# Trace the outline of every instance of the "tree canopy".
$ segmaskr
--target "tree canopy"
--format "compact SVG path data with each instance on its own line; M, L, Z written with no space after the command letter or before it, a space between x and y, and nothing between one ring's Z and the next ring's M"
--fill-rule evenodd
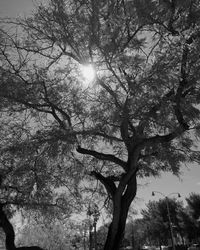
M144 228L146 228L147 241L152 244L161 245L161 244L166 245L168 244L168 240L171 239L169 223L169 217L170 215L170 220L172 224L172 227L176 236L178 233L181 238L182 242L178 242L183 244L183 225L181 224L181 220L180 215L184 210L183 203L174 199L168 199L168 201L165 200L167 199L162 199L158 201L151 201L147 204L147 208L142 210L142 212ZM169 213L168 215L167 206L169 207ZM168 202L168 206L167 204L166 202Z
M70 198L79 195L79 191L91 177L96 178L105 188L113 203L113 220L110 227L105 248L110 250L119 248L129 207L136 194L137 188L136 177L157 176L162 171L170 171L179 174L182 163L199 162L199 152L194 141L199 137L199 104L200 100L199 89L200 62L199 57L200 20L199 13L200 3L196 0L165 0L103 1L93 0L51 0L45 4L39 4L31 17L15 20L2 20L0 48L2 62L0 66L1 80L0 84L1 136L1 150L2 199L12 202L17 200L21 203L55 201L59 195L54 192L65 184L71 191L72 197L69 190L63 194L69 204L75 200ZM90 86L84 87L79 65L91 64L96 70L96 78Z
M133 245L140 247L143 245L158 246L164 245L168 245L171 238L170 232L169 221L169 215L175 242L173 242L177 245L184 245L186 246L192 243L199 243L199 221L193 217L195 210L198 214L199 208L198 204L199 200L199 193L191 193L186 199L187 203L185 205L183 202L173 198L166 197L157 201L149 201L146 205L146 207L141 210L141 218L130 221L127 224L126 231L125 235ZM167 208L168 205L169 211Z

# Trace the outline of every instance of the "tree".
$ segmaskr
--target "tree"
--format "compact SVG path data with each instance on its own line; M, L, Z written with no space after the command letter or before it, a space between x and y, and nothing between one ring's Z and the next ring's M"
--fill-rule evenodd
M72 169L73 162L69 166L64 168L63 161L67 161L66 157L58 160L57 150L60 150L58 145L55 141L47 146L32 136L40 136L40 132L41 122L44 121L40 113L38 116L33 109L28 110L19 104L17 105L3 97L0 104L0 121L1 135L0 148L1 152L0 161L0 198L3 203L9 205L11 204L19 207L35 209L40 209L45 213L49 212L58 217L64 214L68 216L73 212L80 210L80 200L81 198L76 189L79 173L77 164L76 169ZM31 95L31 91L24 94L31 89L26 89L22 97L23 85L19 86L15 89L15 84L25 83L25 75L20 77L19 74L32 74L28 68L29 54L18 50L19 43L9 34L1 28L0 33L0 51L2 62L0 69L1 81L1 93L8 93L12 95L15 91L24 99L26 94ZM30 79L34 76L29 75ZM32 96L34 99L34 90ZM47 124L43 124L46 128Z
M108 231L109 225L107 224L102 225L98 230L97 233L97 243L99 248L102 249L103 249L104 243L105 245L106 238Z
M187 228L188 236L189 240L193 240L191 239L198 241L198 240L200 237L200 213L199 209L200 205L200 195L195 193L191 193L186 199L188 205L186 209L187 213L187 214L186 218L188 218L188 221L187 219L183 219L185 220L185 227Z
M128 222L126 226L126 230L125 233L126 237L129 241L134 249L141 249L143 245L148 244L150 244L148 237L150 234L149 230L148 232L147 229L147 225L143 219L144 218L138 218L140 219L136 219L133 221Z
M189 197L186 198L187 204L188 202L188 207L191 215L194 220L198 221L200 217L200 213L199 209L200 205L200 194L195 193L191 193L189 196Z
M146 239L149 243L150 244L160 245L165 244L165 246L168 242L166 240L171 238L170 231L168 213L167 208L166 199L161 199L158 201L151 201L147 204L147 208L142 210L141 214L142 212L143 217L142 219L146 229L147 234L147 239ZM170 216L173 230L174 232L174 236L178 234L181 238L183 244L183 229L181 223L180 215L184 210L183 203L179 202L174 199L168 199L169 211Z
M34 219L33 215L30 219L26 221L23 226L18 233L18 245L31 245L37 243L39 245L43 246L47 249L51 250L56 249L62 250L67 249L71 249L74 242L78 244L78 240L81 240L81 235L79 235L78 228L72 220L68 219L64 221L53 219L45 218L44 216L40 216L40 218Z
M16 188L22 185L36 198L40 201L46 196L48 201L53 187L60 187L64 178L75 194L83 183L83 179L88 174L95 178L104 186L112 203L112 218L104 250L118 250L122 240L129 208L137 192L137 178L147 175L157 176L162 171L170 171L178 175L182 162L199 162L199 149L194 149L195 143L193 134L199 136L199 69L200 65L199 58L199 2L195 0L188 1L170 0L164 1L147 0L123 1L73 0L50 0L48 4L40 4L32 16L15 22L20 30L18 35L6 35L1 45L1 55L3 62L0 69L1 75L1 135L1 163L4 174L4 182L14 182L13 174L23 172L18 179L24 179L22 183L15 181ZM79 64L92 64L96 70L96 80L92 87L85 88L82 84L79 68ZM41 182L37 183L35 177L28 175L31 165ZM55 175L62 179L54 180ZM30 177L32 185L28 185Z
M191 218L191 217L187 208L185 208L179 215L181 223L182 230L184 234L185 240L186 238L186 243L191 242L195 239L195 235L194 235L196 230L195 227L194 223Z

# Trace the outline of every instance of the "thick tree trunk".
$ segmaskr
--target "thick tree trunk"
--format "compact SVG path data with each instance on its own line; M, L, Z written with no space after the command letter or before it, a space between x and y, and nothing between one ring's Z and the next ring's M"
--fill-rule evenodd
M104 248L104 250L118 250L122 241L124 234L126 223L126 221L130 205L134 198L136 194L136 173L135 175L129 182L126 186L125 191L126 192L121 193L116 192L116 196L114 197L113 206L113 218L111 223L109 229L106 241Z
M115 217L113 217L113 221L110 225L109 230L107 237L106 244L105 242L104 250L118 250L122 241L124 234L125 227L126 223L127 214L129 209L129 207L126 207L126 209L122 204L121 207L120 218L117 225L115 225ZM124 208L122 208L123 206ZM113 233L114 232L116 233Z

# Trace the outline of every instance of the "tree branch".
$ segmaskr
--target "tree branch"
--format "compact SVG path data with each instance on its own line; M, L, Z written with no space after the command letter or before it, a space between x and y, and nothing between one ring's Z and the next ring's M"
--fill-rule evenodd
M126 189L123 195L122 200L123 198L122 203L128 203L128 205L130 205L132 201L136 194L137 189L137 185L136 174L138 169L136 169L132 176L127 184Z
M115 163L119 165L125 170L126 170L126 162L123 161L111 154L106 154L97 152L97 151L85 149L80 147L81 146L78 146L77 151L77 152L81 154L85 154L90 155L98 159L108 161Z
M142 134L145 127L148 121L148 118L151 117L155 117L156 113L159 109L162 104L162 102L166 102L166 101L170 100L170 99L175 93L174 94L174 89L172 88L171 90L161 97L160 101L152 106L152 108L151 106L148 112L147 110L146 114L145 112L143 118L140 122L138 126L138 132Z
M93 176L102 183L105 187L109 195L113 198L116 190L116 186L113 180L112 181L110 177L105 177L101 174L97 172L93 171L91 173L91 176Z
M181 63L181 79L179 83L179 84L175 97L175 102L174 109L176 117L180 126L187 130L188 128L189 130L189 126L184 119L181 109L181 101L183 96L183 92L187 86L188 85L187 76L187 63L188 55L189 51L187 43L183 49L183 51Z
M94 129L95 130L86 130L71 132L74 133L76 135L86 135L99 136L104 138L110 140L118 142L123 142L123 140L122 139L115 136L112 136L107 134L103 132L99 132Z
M43 203L33 202L26 202L19 200L15 200L17 201L11 201L1 202L0 200L0 207L2 207L8 205L26 206L33 207L57 207L61 209L63 209L65 208L61 206L57 203L59 202L53 203L47 203L41 202Z
M129 127L134 135L135 133L135 129L131 122L130 122L129 118L129 114L128 103L129 101L128 96L124 104L122 116L122 121L120 126L120 130L121 136L129 152L132 148L133 141L132 138L133 136L131 135L130 137L129 132Z
M108 86L100 79L98 77L98 81L101 86L112 96L115 101L115 103L117 107L121 108L121 106L117 99L117 96L115 92Z
M173 132L166 135L160 136L161 135L156 135L156 136L145 139L140 143L143 144L145 145L143 146L147 146L148 144L157 143L163 143L172 141L174 139L179 136L188 129L184 128L181 125L180 127L174 130Z

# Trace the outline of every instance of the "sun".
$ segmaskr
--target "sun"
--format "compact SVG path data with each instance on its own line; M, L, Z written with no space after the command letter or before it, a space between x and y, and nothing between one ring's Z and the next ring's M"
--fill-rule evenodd
M90 83L94 81L96 76L96 72L94 66L92 64L88 64L86 65L81 65L80 69L81 71L81 73L85 82L88 83Z

